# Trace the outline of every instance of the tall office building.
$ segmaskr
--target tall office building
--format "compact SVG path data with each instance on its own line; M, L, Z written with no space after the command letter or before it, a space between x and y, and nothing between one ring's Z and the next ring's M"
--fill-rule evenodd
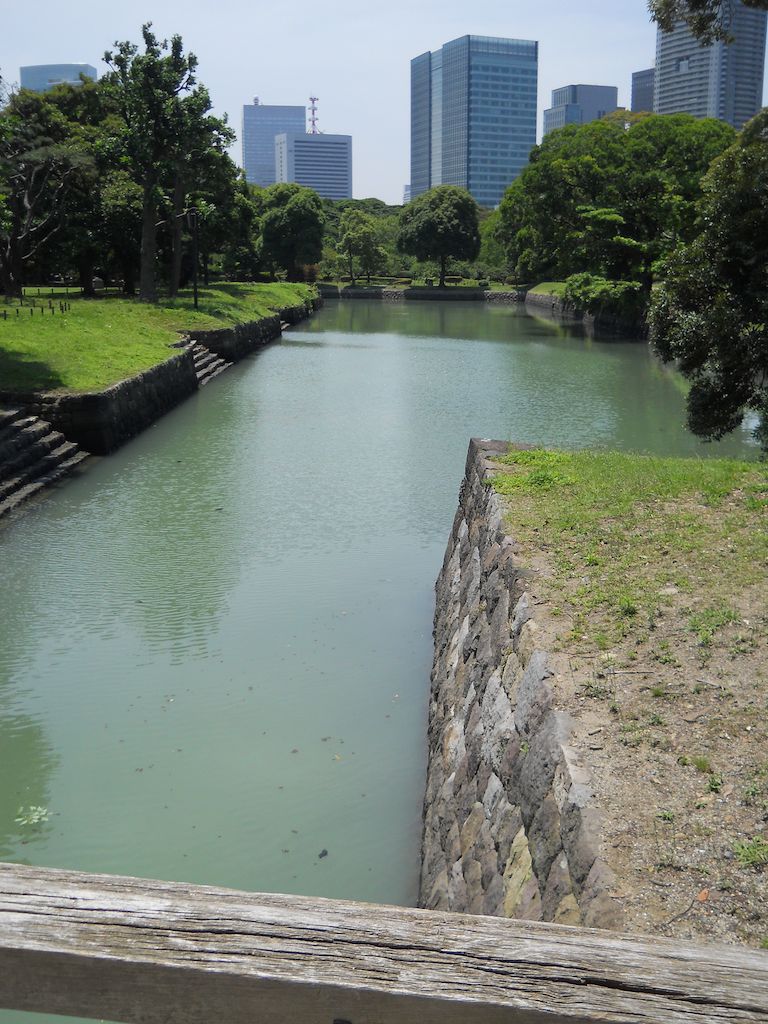
M746 7L738 0L724 0L722 15L725 27L733 38L733 42L718 41L708 47L701 46L684 23L678 23L670 34L658 31L654 111L661 114L685 112L698 116L718 118L739 129L761 109L768 13Z
M252 105L243 105L242 140L243 165L247 182L265 187L275 183L275 139L278 134L289 132L303 133L306 129L306 108L302 106L268 105L261 104L257 96Z
M74 64L59 64L26 66L20 68L20 87L38 92L45 92L61 84L81 84L81 74L92 80L97 80L97 71L92 65L82 63Z
M352 137L348 135L314 134L292 132L277 135L274 144L275 177L278 182L294 182L313 189L323 198L334 199L352 199Z
M631 112L654 112L654 97L655 67L632 73Z
M584 124L598 119L618 109L618 87L587 85L570 85L552 91L552 107L544 111L544 135L567 124Z
M438 51L425 53L411 60L411 196L416 197L435 185L450 184L466 188L482 206L491 207L498 205L506 188L521 172L536 141L538 65L538 42L467 35L447 43Z

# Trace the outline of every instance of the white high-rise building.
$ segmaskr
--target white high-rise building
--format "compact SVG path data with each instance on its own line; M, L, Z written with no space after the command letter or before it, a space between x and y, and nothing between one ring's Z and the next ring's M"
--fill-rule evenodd
M761 109L765 60L767 12L745 7L739 0L724 0L722 16L725 28L733 38L732 42L718 41L710 46L702 46L683 22L678 23L671 33L658 32L654 96L654 112L662 114L685 112L700 117L715 117L739 129Z
M286 132L276 136L274 148L275 174L277 182L294 182L313 189L323 198L334 199L352 199L352 137L348 135L312 134Z

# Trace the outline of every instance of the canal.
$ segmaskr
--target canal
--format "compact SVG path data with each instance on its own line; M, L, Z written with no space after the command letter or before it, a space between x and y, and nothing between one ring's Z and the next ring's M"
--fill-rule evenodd
M354 302L336 303L222 376L138 438L0 530L0 860L272 891L405 904L416 901L431 643L432 591L452 523L468 440L472 435L564 446L594 445L659 453L754 454L745 433L716 448L697 444L684 429L682 382L652 359L644 343L592 341L516 308L444 303ZM31 1018L5 1012L2 1024Z

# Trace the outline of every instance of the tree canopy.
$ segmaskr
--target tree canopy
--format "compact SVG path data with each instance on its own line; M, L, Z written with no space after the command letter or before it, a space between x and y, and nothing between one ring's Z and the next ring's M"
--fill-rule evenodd
M402 210L397 245L399 250L414 256L420 260L437 260L440 267L439 287L444 287L448 258L472 260L476 258L480 250L479 209L473 197L466 191L455 186L443 185L429 190L416 198Z
M261 257L267 263L284 269L289 280L299 280L302 276L301 267L318 263L322 256L324 216L322 202L319 196L311 189L290 183L278 183L263 190L261 195L264 211L261 224Z
M198 59L192 54L184 54L181 36L174 35L170 44L158 40L151 31L151 22L142 26L144 50L129 41L115 42L115 50L104 53L104 59L110 70L105 82L113 95L124 123L124 145L136 179L142 189L142 225L139 299L155 302L157 295L156 270L157 230L160 182L166 165L179 153L179 142L192 136L200 127L192 122L200 119L210 106L207 95L193 90ZM181 98L184 93L190 93L189 102L183 103Z
M677 21L684 21L699 40L707 45L717 39L728 38L729 32L728 20L722 17L724 9L733 5L734 0L649 0L649 7L653 20L657 22L664 31L671 31ZM768 0L742 0L744 6L758 10L768 10Z
M746 410L753 410L761 416L757 432L764 451L768 451L768 110L764 110L744 128L734 145L718 158L704 179L699 233L687 244L680 247L667 261L665 278L653 298L650 315L653 344L663 360L675 360L681 372L693 382L688 398L688 420L690 429L699 436L716 440L740 425Z
M129 42L118 43L106 57L112 70L97 82L86 79L75 85L59 85L45 93L23 90L0 97L0 291L19 296L24 283L76 276L85 294L93 294L94 275L121 281L125 294L134 294L137 282L143 299L152 301L161 282L173 294L192 274L187 214L192 207L198 212L200 252L204 278L212 261L236 277L254 277L260 270L257 248L262 204L226 151L234 136L225 121L210 115L211 101L206 88L195 81L196 58L184 52L180 36L167 43L159 42L145 24L142 47Z
M680 240L689 240L693 233L701 179L710 164L735 138L735 131L723 122L684 115L635 115L620 112L581 126L567 126L548 135L532 152L529 164L507 190L500 206L497 233L518 276L526 280L564 279L573 274L588 272L611 280L638 280L648 293L656 261L671 252Z

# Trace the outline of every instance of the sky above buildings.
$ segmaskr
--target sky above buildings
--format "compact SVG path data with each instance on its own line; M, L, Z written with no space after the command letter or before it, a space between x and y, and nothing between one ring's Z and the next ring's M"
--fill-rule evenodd
M227 0L138 0L124 5L97 0L36 0L33 19L25 5L13 4L3 13L0 37L0 73L11 82L17 82L20 65L71 62L91 63L103 74L102 54L117 40L139 41L141 23L151 20L159 37L180 33L186 48L199 56L199 80L208 86L217 113L225 113L240 136L242 105L257 96L265 103L305 104L311 94L319 97L319 129L353 136L354 197L374 196L398 204L410 171L410 58L465 33L539 40L539 138L543 109L550 105L551 90L570 83L618 85L620 105L629 106L631 73L654 63L656 33L643 0L486 0L481 4L455 0L391 0L381 5L352 0L326 0L322 5L300 0L273 4ZM241 163L239 139L231 154Z

